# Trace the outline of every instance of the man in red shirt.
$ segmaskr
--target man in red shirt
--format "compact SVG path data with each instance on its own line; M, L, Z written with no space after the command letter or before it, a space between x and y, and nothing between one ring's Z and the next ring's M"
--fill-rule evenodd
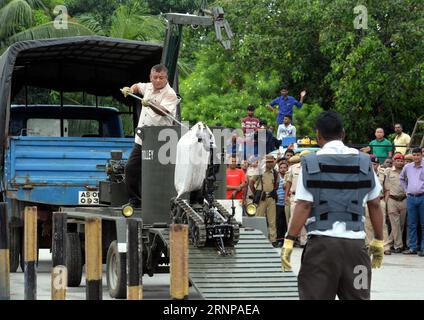
M247 112L248 116L243 118L242 117L241 123L242 129L244 134L253 134L259 127L259 122L260 122L258 118L254 117L254 106L250 104L247 108Z
M226 178L227 186L226 199L233 199L231 198L242 200L244 191L246 184L246 177L244 171L241 169L237 168L237 161L236 157L231 157L231 161L229 166L226 171Z
M254 117L254 106L250 104L247 108L247 112L248 116L241 119L241 125L245 138L243 159L246 160L252 155L254 154L254 134L260 126L260 122L258 118Z

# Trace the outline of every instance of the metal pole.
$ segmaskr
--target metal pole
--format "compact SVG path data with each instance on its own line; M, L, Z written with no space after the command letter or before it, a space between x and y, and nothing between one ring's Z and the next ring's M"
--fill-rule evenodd
M66 266L66 244L67 222L67 214L64 212L53 212L53 226L52 249L52 258L53 268L59 265Z
M141 226L141 222L133 219L127 219L127 226L128 230L127 235L127 300L143 300L142 270L140 267L142 264L142 236L141 234L142 230Z
M24 297L25 300L37 300L37 286L36 267L35 265L37 257L37 207L25 207L24 216L24 251L25 261L24 284L25 288Z
M102 300L102 238L101 219L97 217L93 218L87 218L85 226L85 237L86 259L86 300Z
M9 227L7 213L7 207L6 203L0 203L0 300L10 300L10 272L9 249Z
M165 113L165 115L181 126L187 129L188 130L190 130L191 129L187 126L183 124L174 117L168 113ZM136 95L132 93L128 93L128 95L141 101L143 100L143 99ZM157 108L154 104L150 102L149 104Z
M188 298L189 285L188 272L188 225L180 224L171 224L170 227L170 294L172 299L182 300Z

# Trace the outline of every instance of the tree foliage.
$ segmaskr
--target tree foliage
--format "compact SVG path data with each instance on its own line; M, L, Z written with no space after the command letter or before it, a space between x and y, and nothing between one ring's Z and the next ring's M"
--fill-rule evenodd
M358 14L353 11L358 3L352 0L327 1L323 0L252 0L246 1L222 0L217 3L225 8L226 15L235 34L232 51L226 52L214 42L213 35L209 34L197 53L195 71L182 83L181 90L184 98L183 117L193 122L199 120L220 122L234 126L238 125L240 116L249 102L260 107L257 114L268 120L274 118L263 106L278 95L278 88L283 83L287 83L291 89L289 93L297 98L300 91L305 88L308 92L303 109L295 111L295 123L300 126L300 134L309 134L313 128L313 119L311 115L321 108L337 110L344 118L348 138L360 143L367 141L377 125L390 129L394 122L402 122L407 131L411 131L417 117L424 112L423 82L424 32L424 2L411 0L394 0L369 1L364 4L368 10L368 29L356 30L353 23Z
M209 8L218 5L223 7L234 34L231 50L226 52L216 40L213 28L200 27L196 28L185 27L180 56L180 71L184 70L180 88L183 97L182 110L183 119L193 122L201 120L211 125L219 123L227 126L238 127L248 104L256 105L255 115L271 124L275 123L275 116L265 106L278 95L282 82L289 85L291 95L298 99L300 91L306 89L307 93L303 109L294 111L294 121L301 135L313 135L315 117L322 110L336 110L344 117L348 139L357 142L365 142L373 136L374 128L380 126L390 132L394 121L403 123L405 131L411 132L417 117L424 114L424 2L420 0L366 0L360 3L356 0L219 0L209 3ZM160 14L168 12L194 13L207 2L202 0L0 0L0 39L3 48L14 41L37 38L76 35L95 33L100 35L147 41L163 41L165 22ZM53 8L63 2L72 16L68 32L53 30ZM362 13L368 28L355 29L354 23ZM368 11L357 13L354 9L359 4Z

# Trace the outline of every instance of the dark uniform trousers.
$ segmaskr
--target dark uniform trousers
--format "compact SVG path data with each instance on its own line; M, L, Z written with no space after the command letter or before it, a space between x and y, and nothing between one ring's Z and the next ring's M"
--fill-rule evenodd
M135 143L125 168L125 178L126 186L129 197L130 203L136 204L140 202L141 196L141 147L139 144Z
M364 239L351 239L312 235L309 238L302 254L300 271L298 277L298 286L300 299L313 300L333 300L337 295L340 300L370 300L371 272L371 261L364 243Z

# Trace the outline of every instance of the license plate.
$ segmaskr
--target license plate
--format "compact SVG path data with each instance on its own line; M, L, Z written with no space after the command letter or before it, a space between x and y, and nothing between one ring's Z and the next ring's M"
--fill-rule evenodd
M99 198L98 191L79 191L78 194L78 204L81 205L99 205Z

